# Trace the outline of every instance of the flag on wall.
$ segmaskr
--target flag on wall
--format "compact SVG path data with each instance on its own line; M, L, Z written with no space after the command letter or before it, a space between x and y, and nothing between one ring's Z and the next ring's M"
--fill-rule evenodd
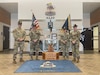
M71 20L70 15L69 15L66 20L63 26L62 25L62 29L64 29L71 30L72 26L71 25Z
M32 21L31 28L35 25L37 29L39 29L39 25L38 22L35 17L33 13L32 17Z

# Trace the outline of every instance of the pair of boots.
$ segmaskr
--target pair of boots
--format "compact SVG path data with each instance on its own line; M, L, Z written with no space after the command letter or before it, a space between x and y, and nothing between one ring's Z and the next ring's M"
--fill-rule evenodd
M30 55L31 59L32 61L33 59L33 55ZM39 56L36 56L36 60L39 60L38 57Z
M69 57L67 56L63 56L64 59L69 59Z
M14 59L13 58L13 63L16 64L17 64L16 60ZM21 57L19 61L21 62L25 62L24 61Z
M38 57L39 56L36 56L36 60L39 60ZM31 59L32 61L33 59L32 55L31 57L30 55Z
M75 58L71 61L75 62L79 63L79 59L81 59L77 57L77 59Z

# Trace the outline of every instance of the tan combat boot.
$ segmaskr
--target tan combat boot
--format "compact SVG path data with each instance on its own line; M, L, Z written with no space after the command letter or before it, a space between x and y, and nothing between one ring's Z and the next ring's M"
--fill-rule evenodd
M24 62L25 61L21 58L20 57L20 62Z
M36 56L36 60L39 60L38 57L39 56Z
M69 56L66 56L66 59L69 59Z
M17 64L16 60L14 58L13 63L13 64Z
M75 58L71 61L76 62L76 58Z
M33 56L31 54L30 59L31 60L33 60Z
M78 57L76 62L79 63L79 59Z
M64 55L63 57L64 61L66 58Z

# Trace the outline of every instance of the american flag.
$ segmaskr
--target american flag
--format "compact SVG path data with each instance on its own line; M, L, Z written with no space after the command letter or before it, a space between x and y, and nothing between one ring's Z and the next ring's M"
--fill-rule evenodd
M35 25L38 30L39 28L39 24L37 20L34 15L33 13L32 20L31 28Z

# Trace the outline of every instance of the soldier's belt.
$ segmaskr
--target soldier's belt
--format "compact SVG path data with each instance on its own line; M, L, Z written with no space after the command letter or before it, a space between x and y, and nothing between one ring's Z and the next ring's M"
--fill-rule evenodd
M40 41L33 42L35 41L32 41L30 42L37 43Z
M33 40L29 40L32 41L33 43ZM39 41L38 39L37 41Z
M24 42L24 40L20 41L19 40L15 40L15 41L20 42Z

